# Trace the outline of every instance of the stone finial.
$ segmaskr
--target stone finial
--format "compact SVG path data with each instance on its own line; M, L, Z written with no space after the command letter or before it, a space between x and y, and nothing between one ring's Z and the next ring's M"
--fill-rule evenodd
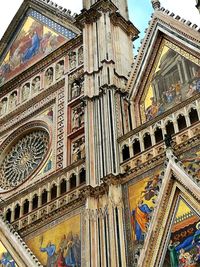
M159 0L151 0L152 5L154 10L156 10L160 9L161 5Z
M200 0L196 0L197 4L196 3L196 7L199 11L200 13Z

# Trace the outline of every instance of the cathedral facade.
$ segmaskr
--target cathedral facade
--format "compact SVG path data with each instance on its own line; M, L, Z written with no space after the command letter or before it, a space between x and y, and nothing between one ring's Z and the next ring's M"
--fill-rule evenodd
M137 56L133 56L133 43L138 37L139 31L129 19L127 0L83 0L83 8L80 14L72 15L70 11L48 0L24 0L21 6L4 35L0 43L0 210L0 266L15 267L161 267L200 267L200 27L161 7L159 0L151 0L154 11Z

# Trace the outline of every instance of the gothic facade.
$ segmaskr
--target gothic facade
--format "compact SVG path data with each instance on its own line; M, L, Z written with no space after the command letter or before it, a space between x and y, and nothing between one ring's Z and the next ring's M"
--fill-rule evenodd
M159 0L151 0L154 11L137 56L133 56L133 43L138 37L139 31L129 20L127 0L83 0L83 8L80 14L72 15L70 11L48 0L24 0L21 6L4 35L0 43L0 205L0 266L34 267L38 266L55 267L169 267L200 267L200 49L200 28L161 7Z

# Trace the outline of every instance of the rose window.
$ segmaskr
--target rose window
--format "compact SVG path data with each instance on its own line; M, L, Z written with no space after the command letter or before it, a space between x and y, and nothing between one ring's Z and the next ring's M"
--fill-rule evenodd
M4 158L0 167L0 187L4 189L10 189L16 186L30 176L33 172L40 164L43 160L47 153L49 141L49 136L47 132L43 130L39 130L34 132L33 132L26 135L14 145Z

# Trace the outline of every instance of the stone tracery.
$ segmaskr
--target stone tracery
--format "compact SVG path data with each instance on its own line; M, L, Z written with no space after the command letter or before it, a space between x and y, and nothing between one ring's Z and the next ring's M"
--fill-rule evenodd
M43 130L39 130L30 133L26 135L14 145L5 157L2 162L0 169L1 184L1 188L6 189L10 189L15 186L19 185L22 182L37 168L44 158L46 154L48 147L49 140L49 136L47 132Z

